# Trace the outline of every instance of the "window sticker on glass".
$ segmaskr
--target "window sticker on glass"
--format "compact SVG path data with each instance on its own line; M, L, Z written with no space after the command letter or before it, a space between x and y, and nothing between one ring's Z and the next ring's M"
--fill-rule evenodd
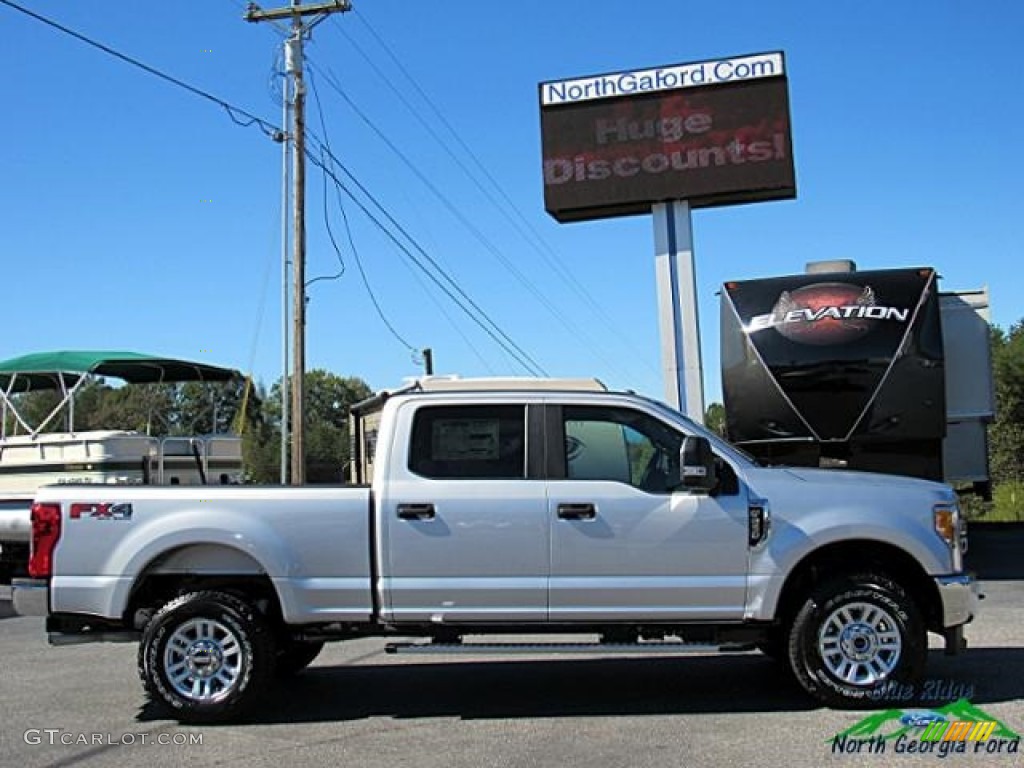
M432 436L432 457L436 461L481 460L496 460L499 456L499 419L462 419L444 420L440 419L434 422Z

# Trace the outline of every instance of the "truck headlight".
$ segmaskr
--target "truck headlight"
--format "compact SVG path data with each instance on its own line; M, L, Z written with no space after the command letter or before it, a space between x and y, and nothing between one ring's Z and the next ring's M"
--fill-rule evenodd
M959 510L955 503L936 504L933 508L933 519L935 531L946 543L952 549L956 549L959 545L960 527L959 522Z

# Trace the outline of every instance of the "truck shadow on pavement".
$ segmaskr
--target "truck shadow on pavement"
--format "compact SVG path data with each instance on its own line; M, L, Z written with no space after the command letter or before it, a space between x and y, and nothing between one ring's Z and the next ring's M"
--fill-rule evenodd
M812 711L820 706L802 692L781 665L757 653L729 657L588 659L523 661L452 661L441 663L367 663L354 666L313 666L292 680L279 683L268 692L264 702L247 720L253 724L345 721L375 717L412 718L456 717L467 720L482 719ZM1024 698L1024 648L978 648L958 658L946 658L937 650L929 655L929 690L946 700L899 700L894 706L905 707L944 703L963 696L980 705ZM142 721L161 717L147 707L138 716ZM883 705L867 704L864 709L883 709Z
M264 705L251 714L252 723L295 723L361 719L373 717L412 718L453 717L473 719L662 714L689 712L804 710L813 706L777 665L764 657L743 656L730 658L653 658L520 660L372 663L341 667L313 666L289 681L282 681L268 692Z

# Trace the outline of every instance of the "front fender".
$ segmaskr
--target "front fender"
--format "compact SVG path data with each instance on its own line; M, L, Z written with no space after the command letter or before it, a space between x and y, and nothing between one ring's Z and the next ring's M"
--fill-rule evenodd
M891 511L851 507L843 510L831 509L802 515L797 522L773 519L768 542L751 553L746 617L753 620L773 620L786 580L808 556L828 545L858 542L864 545L865 562L870 558L872 543L894 547L908 554L927 575L947 574L951 569L950 551L934 531L910 517L895 518Z

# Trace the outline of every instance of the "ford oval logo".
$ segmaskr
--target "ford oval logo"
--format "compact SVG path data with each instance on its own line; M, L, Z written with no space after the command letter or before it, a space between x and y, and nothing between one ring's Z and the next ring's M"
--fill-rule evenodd
M918 727L925 727L934 722L944 722L947 718L942 714L932 711L913 711L905 712L900 718L900 723L907 726Z

